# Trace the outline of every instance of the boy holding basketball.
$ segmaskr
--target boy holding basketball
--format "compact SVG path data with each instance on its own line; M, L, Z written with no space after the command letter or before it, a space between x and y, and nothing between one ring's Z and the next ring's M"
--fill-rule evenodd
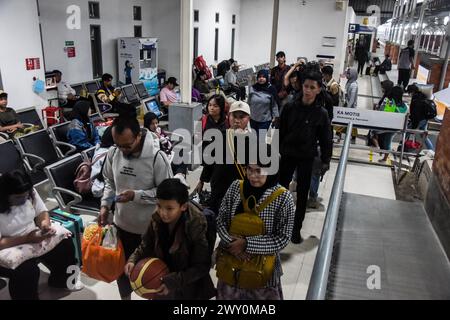
M162 285L158 288L146 288L150 289L157 289L160 299L188 300L193 299L209 299L215 296L215 289L209 274L211 262L206 234L207 228L207 221L201 212L194 206L189 203L188 188L177 179L167 179L160 184L157 189L157 212L152 216L149 227L140 245L130 257L125 267L125 274L130 276L136 264L142 259L152 257L162 259L171 271L168 275L161 278ZM150 266L144 273L152 271Z

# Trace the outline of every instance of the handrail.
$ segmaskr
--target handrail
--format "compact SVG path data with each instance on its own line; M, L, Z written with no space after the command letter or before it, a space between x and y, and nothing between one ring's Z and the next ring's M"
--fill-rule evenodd
M316 256L310 283L308 290L306 300L324 300L325 298L332 255L338 217L342 197L344 186L347 164L350 146L351 134L353 128L353 124L351 121L348 126L344 144L342 151L341 157L335 178L325 219L324 225L321 236L321 241Z

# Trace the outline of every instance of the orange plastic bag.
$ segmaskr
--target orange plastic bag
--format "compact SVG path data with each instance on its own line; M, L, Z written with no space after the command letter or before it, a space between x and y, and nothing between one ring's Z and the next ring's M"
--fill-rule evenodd
M118 279L123 274L125 265L126 264L123 246L119 238L118 242L117 249L113 250L101 246L102 236L102 229L100 226L93 237L89 240L82 239L82 272L94 279L110 283Z

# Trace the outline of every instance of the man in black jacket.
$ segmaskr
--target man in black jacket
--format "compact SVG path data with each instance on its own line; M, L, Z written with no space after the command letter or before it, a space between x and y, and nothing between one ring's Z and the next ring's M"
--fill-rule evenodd
M317 154L317 142L319 142L322 163L321 170L322 175L329 170L329 165L332 154L332 136L330 128L330 122L328 113L321 105L319 97L322 86L322 75L317 72L312 72L305 75L305 80L303 84L303 94L295 101L287 105L281 114L280 123L280 152L281 156L280 171L280 181L283 186L288 188L293 176L294 171L297 170L297 200L294 229L291 239L293 243L302 243L300 232L305 215L307 201L310 185L314 159Z

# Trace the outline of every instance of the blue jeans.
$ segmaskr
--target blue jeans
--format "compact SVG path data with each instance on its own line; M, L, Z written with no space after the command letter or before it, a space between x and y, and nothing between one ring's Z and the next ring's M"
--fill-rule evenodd
M392 141L395 134L396 133L390 132L384 132L386 133L379 134L379 140L381 148L385 150L392 150Z
M433 144L428 136L426 136L424 140L425 144L427 148L427 149L435 151ZM418 130L427 130L428 122L428 120L424 119L419 122Z
M264 130L268 131L271 125L272 121L262 122L255 121L251 119L250 120L250 124L252 129L255 130L256 134L259 135L259 131Z
M313 174L311 178L311 180L309 196L312 199L317 200L318 196L318 190L320 185L320 181L321 177L320 174Z

